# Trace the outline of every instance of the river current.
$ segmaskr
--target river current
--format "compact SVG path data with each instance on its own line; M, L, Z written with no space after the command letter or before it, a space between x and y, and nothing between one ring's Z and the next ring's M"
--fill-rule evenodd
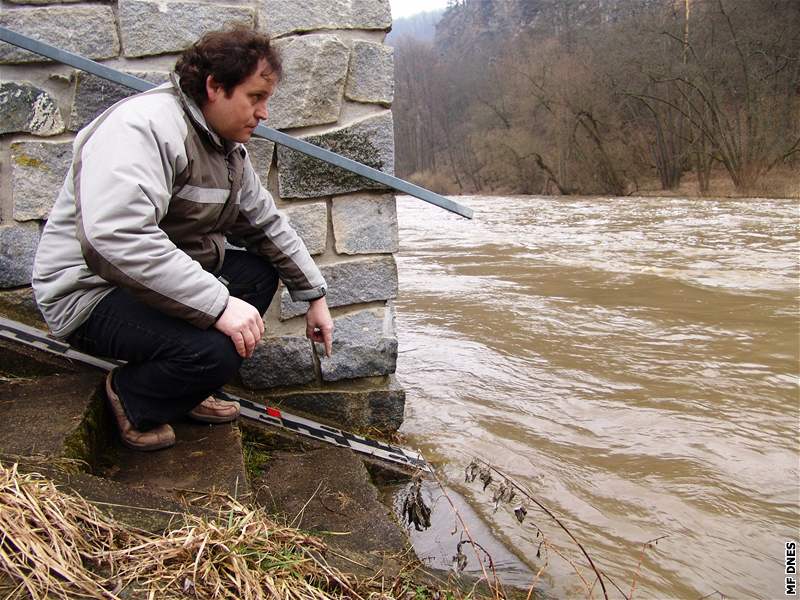
M396 303L399 342L398 378L407 391L406 419L401 432L435 464L442 482L462 497L486 527L535 572L549 560L536 589L558 597L589 597L570 560L591 585L592 574L576 545L530 501L523 501L529 514L521 525L512 514L521 497L495 511L490 489L464 481L464 471L473 456L488 461L515 479L564 522L597 564L627 595L634 581L636 598L780 598L784 591L784 542L797 539L800 526L800 416L799 375L800 217L797 200L750 199L455 197L476 211L472 222L406 196L398 200L401 248L397 260L401 293ZM637 577L643 542L662 538L646 551ZM542 551L537 526L554 550ZM606 582L609 598L623 597L613 585ZM604 597L596 584L593 597ZM442 501L434 510L449 510Z

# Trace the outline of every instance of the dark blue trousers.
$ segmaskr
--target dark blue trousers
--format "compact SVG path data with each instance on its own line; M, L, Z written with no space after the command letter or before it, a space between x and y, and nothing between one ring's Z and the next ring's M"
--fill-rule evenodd
M118 288L109 294L95 307L87 321L68 338L71 344L90 354L124 360L128 363L114 372L113 385L123 404L129 419L136 429L143 430L178 419L187 413L236 374L242 361L229 337L213 328L202 330L181 319L169 316L141 302L123 288ZM227 250L223 266L217 275L227 280L230 294L252 304L264 315L278 286L277 270L262 258L243 251Z

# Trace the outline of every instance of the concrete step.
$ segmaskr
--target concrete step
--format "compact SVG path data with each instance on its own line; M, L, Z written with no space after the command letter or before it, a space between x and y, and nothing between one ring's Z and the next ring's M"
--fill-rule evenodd
M69 359L27 346L21 343L0 337L0 376L5 378L36 377L57 373L80 372L90 371L91 369Z
M0 383L0 451L6 454L27 456L34 455L82 460L86 462L90 471L97 466L99 456L108 443L105 406L99 390L102 378L98 372L85 371L76 373L62 373L38 377L30 376L21 378L5 375Z
M391 515L391 509L382 503L361 458L350 450L332 447L324 447L299 453L286 451L275 451L271 454L263 472L252 483L255 501L272 513L284 519L288 524L323 535L335 552L327 557L331 564L351 572L361 572L359 566L368 567L362 574L383 570L389 579L401 566L395 558L409 549L409 542L405 532Z
M168 497L179 497L188 489L203 493L217 492L240 497L247 493L248 487L243 460L241 436L237 426L230 424L212 426L188 422L175 424L177 444L172 448L154 453L144 453L128 449L122 445L110 416L102 389L103 375L101 371L17 342L0 338L0 453L20 455L39 455L74 458L87 461L90 473L100 469L100 456L111 465L103 464L103 474L120 483L152 491Z
M60 490L70 494L77 495L94 504L102 511L122 523L154 533L158 533L181 525L180 517L186 512L199 516L213 517L214 513L199 507L187 507L176 501L170 500L160 495L137 489L97 476L86 473L64 471L59 467L47 464L40 459L23 457L16 461L21 473L38 473L54 481ZM0 463L6 460L0 455Z
M142 452L129 449L115 439L115 464L106 476L114 481L163 495L170 498L191 500L194 494L222 493L237 498L245 496L249 490L244 463L241 433L235 423L211 425L186 421L173 424L176 434L176 446L153 452Z

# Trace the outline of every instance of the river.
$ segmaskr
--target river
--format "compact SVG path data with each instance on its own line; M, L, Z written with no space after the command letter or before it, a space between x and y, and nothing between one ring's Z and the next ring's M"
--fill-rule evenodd
M800 523L800 423L799 369L800 217L797 200L743 199L484 197L455 197L476 211L472 222L409 197L398 197L401 249L397 257L401 292L396 304L399 342L398 378L407 391L406 420L400 432L435 464L442 482L462 496L488 529L536 571L542 564L535 522L553 546L578 566L589 583L593 580L578 548L529 500L527 518L520 526L509 507L497 509L481 484L464 482L464 471L472 456L488 461L526 487L568 527L598 565L626 594L630 592L644 542L667 535L647 550L636 582L636 598L780 598L784 591L784 542L797 539ZM552 551L538 590L560 597L588 597L587 591L570 564ZM454 554L457 538L439 540ZM609 598L623 597L608 581ZM446 503L436 502L435 511L448 511Z

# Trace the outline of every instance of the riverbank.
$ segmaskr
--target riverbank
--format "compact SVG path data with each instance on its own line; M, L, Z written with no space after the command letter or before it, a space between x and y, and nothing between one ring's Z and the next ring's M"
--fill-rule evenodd
M30 458L15 463L0 461L0 525L4 534L1 544L0 591L4 597L71 598L76 596L136 599L191 596L202 599L233 598L239 600L309 598L321 600L337 598L364 598L378 594L383 598L430 598L444 593L456 599L462 595L456 586L438 583L405 553L399 553L377 570L343 554L340 547L321 534L313 534L284 522L256 504L243 504L229 497L207 494L183 506L168 501L147 509L169 523L161 530L149 515L145 520L134 517L137 507L129 507L126 519L119 519L77 494L63 491L70 467L69 460L56 465ZM357 568L336 567L343 557Z
M728 174L722 170L712 171L709 180L709 190L701 194L696 177L691 175L683 178L679 186L672 190L662 190L657 180L644 181L639 189L631 195L694 198L749 198L753 197L764 198L795 198L800 199L800 173L795 169L788 168L780 169L776 168L764 177L751 189L745 190L737 189L733 184Z
M131 599L180 597L187 594L200 598L367 598L397 598L474 597L475 579L426 568L415 554L400 516L382 501L381 486L410 480L410 474L347 450L249 421L211 426L187 421L173 424L178 442L174 447L153 453L133 452L119 444L100 389L104 377L101 372L11 341L0 339L0 532L0 594L6 598L71 598L77 595ZM485 597L502 597L484 585Z
M707 191L701 193L697 178L690 172L683 177L678 187L671 190L662 189L659 180L654 177L644 177L628 190L629 196L700 198L793 198L800 199L800 175L796 168L785 167L773 169L750 189L737 189L724 169L712 170ZM474 194L484 196L495 196L518 195L516 191L508 189L484 190L477 192L461 190L456 182L442 169L436 172L412 173L403 177L416 184L444 195ZM548 186L541 195L556 195L557 189L553 186ZM584 194L576 191L575 196L586 197L607 197L602 194Z

